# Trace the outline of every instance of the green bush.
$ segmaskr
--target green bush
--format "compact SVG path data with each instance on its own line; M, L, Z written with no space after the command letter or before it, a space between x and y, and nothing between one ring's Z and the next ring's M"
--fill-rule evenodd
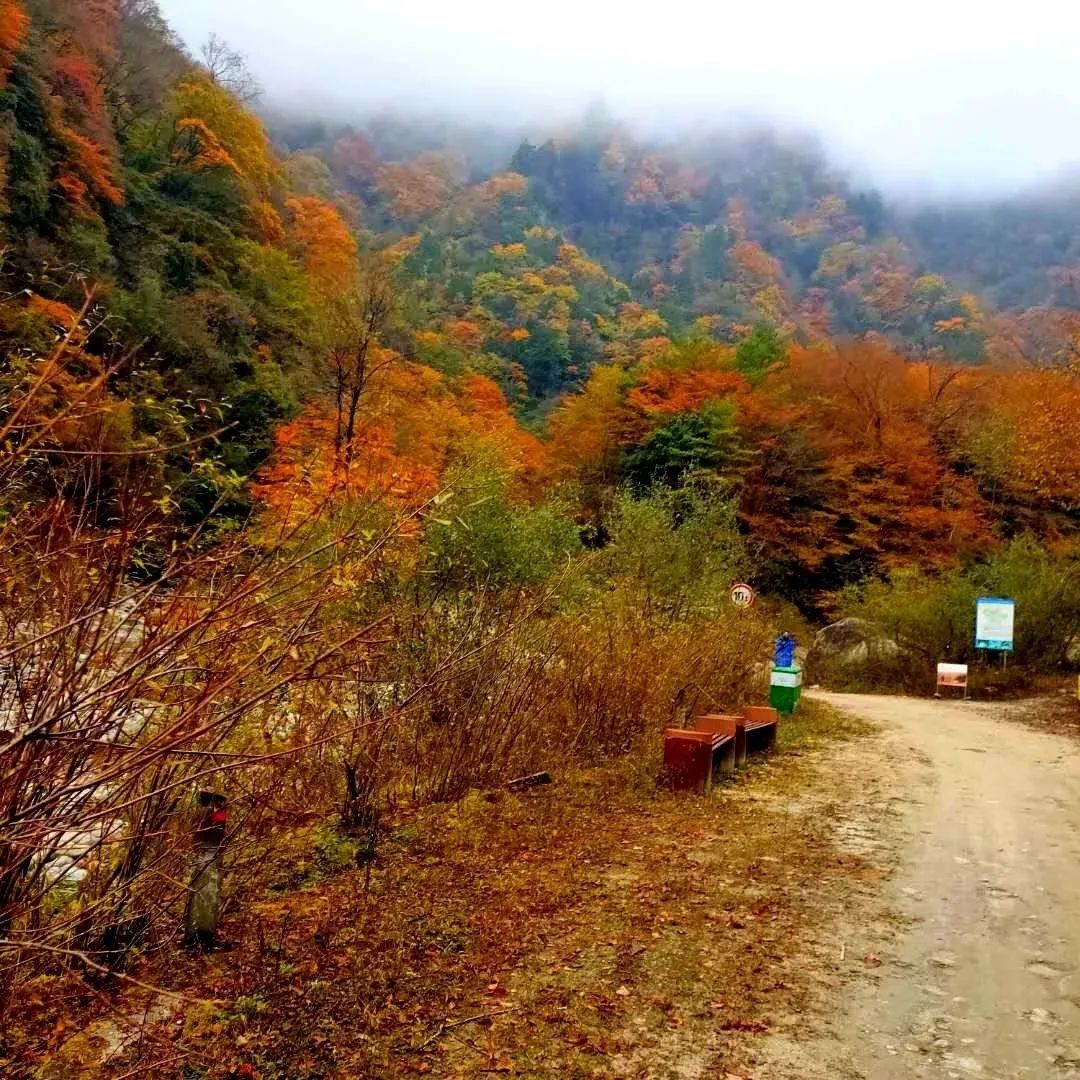
M577 527L559 505L545 504L538 506L516 504L510 497L510 476L498 467L472 464L453 478L450 496L434 508L426 523L426 567L437 584L456 588L534 586L548 581L582 549Z
M720 401L707 404L698 412L680 414L651 433L642 444L624 456L623 472L634 487L641 492L658 485L674 488L682 486L688 477L698 471L717 473L731 458L737 439L736 411L732 403Z
M978 659L974 643L976 600L981 596L1005 596L1016 601L1015 661L1033 671L1052 671L1070 664L1070 653L1080 634L1080 554L1073 552L1058 555L1046 549L1032 535L1023 535L989 559L931 577L914 570L898 572L892 578L849 589L840 599L844 614L865 619L880 628L908 654L934 664L939 660L966 662Z
M782 361L786 357L787 346L780 332L770 324L758 324L739 344L736 351L735 362L737 369L749 379L755 382L763 378L770 368Z
M604 584L615 583L635 594L643 610L663 610L673 615L714 611L725 606L731 584L745 573L749 559L738 528L735 508L722 486L701 482L676 490L658 488L640 499L627 492L618 494L606 525L610 540L596 563L595 574Z
M334 824L327 824L320 828L316 835L314 845L314 880L318 880L356 867L362 850L369 847L369 842L345 835Z

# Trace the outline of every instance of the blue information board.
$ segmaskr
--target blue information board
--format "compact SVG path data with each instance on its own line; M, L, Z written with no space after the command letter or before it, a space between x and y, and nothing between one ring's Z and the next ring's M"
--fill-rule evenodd
M1014 649L1015 601L1006 598L982 597L977 600L975 644L975 648L1009 652Z

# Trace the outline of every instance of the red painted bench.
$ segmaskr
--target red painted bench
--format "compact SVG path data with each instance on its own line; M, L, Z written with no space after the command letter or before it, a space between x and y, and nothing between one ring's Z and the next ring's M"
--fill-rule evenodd
M734 759L737 766L746 765L748 753L752 750L769 750L775 747L779 717L777 710L767 706L749 706L742 715L706 714L695 718L695 729L699 731L721 733L733 738L735 745Z
M676 790L692 790L707 794L718 776L733 773L735 768L735 737L730 734L700 730L667 729L664 734L664 768L671 784Z
M730 737L733 742L733 759L736 767L745 765L747 756L745 722L743 717L734 715L716 714L707 714L696 717L694 722L695 730L716 733Z
M744 711L746 733L748 743L751 749L771 750L775 748L777 739L779 719L779 711L770 706L747 706Z

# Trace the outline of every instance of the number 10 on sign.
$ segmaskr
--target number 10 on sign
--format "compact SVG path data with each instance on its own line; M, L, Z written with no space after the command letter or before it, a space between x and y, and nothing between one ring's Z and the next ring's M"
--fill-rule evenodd
M754 589L749 585L745 583L738 583L731 587L730 595L731 601L737 608L749 608L753 606L756 600L756 594Z

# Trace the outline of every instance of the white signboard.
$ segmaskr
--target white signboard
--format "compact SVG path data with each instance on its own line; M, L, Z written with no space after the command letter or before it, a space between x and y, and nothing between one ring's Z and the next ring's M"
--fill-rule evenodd
M1012 651L1014 641L1015 601L1003 598L981 597L977 600L975 644L976 648L1003 651Z
M968 681L968 665L961 664L939 663L937 667L937 685L941 687L945 686L966 688Z
M780 671L774 670L771 674L770 685L775 686L789 688L797 688L802 686L802 671L792 672Z

